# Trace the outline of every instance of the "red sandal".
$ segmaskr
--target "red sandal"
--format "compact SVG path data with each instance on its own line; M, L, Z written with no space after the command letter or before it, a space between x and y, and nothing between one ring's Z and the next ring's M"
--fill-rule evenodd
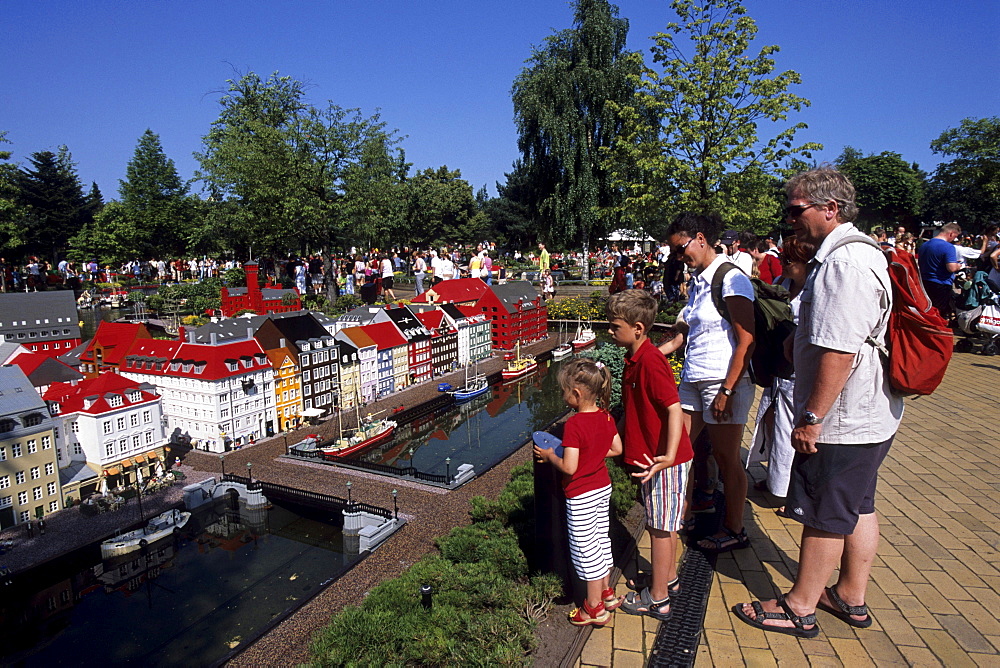
M604 590L601 595L605 610L610 613L617 609L621 605L622 601L615 593L614 589L609 587Z
M569 614L569 620L571 624L578 626L584 626L588 625L599 626L604 626L610 620L611 615L605 608L603 601L596 606L596 608L591 608L585 600L582 606L573 610ZM583 616L586 613L587 617Z

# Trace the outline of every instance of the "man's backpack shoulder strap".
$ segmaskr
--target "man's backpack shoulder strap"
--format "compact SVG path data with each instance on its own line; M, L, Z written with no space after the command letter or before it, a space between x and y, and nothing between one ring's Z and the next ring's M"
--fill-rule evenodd
M889 352L885 345L878 342L877 337L887 328L891 309L887 303L881 306L885 312L873 331L867 338L867 342L879 351L883 358L888 359ZM844 238L835 243L828 251L827 257L836 250L851 243L864 243L878 250L888 265L890 261L889 256L879 243L867 236L852 235ZM872 274L882 286L887 297L892 295L892 287L884 285L873 269Z
M734 269L742 271L736 264L729 262L723 262L717 268L713 276L710 288L710 292L713 303L719 313L726 321L731 323L729 312L722 295L722 288L726 275Z

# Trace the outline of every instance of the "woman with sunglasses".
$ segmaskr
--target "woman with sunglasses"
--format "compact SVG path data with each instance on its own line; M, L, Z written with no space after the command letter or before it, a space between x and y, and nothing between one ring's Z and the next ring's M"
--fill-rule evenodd
M699 541L696 546L707 551L722 552L749 547L749 542L743 526L743 511L747 490L747 479L740 453L740 445L754 390L747 371L754 345L754 290L749 278L741 269L730 267L721 284L721 308L716 306L712 293L713 277L727 260L715 251L722 222L717 217L686 213L678 216L668 228L667 237L674 255L688 266L695 276L690 285L688 303L678 317L676 336L660 345L660 350L667 355L685 345L685 358L679 391L686 427L693 443L697 439L703 428L707 429L725 492L726 511L722 527L718 532ZM689 483L686 517L691 519L693 483ZM696 458L708 455L696 452Z
M794 395L794 376L790 379L775 378L771 387L762 393L748 460L748 467L758 461L768 461L766 478L753 486L759 491L768 491L776 497L783 499L787 494L792 463L795 453L791 443L791 433L794 426L793 393ZM786 238L782 247L781 274L774 282L788 290L794 319L798 323L799 296L809 271L808 264L817 251L814 245L798 241L797 236L793 235ZM783 504L774 512L783 518L787 515Z

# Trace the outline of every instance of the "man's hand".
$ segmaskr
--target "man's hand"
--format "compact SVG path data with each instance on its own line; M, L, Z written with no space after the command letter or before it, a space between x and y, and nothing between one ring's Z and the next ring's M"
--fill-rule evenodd
M798 452L805 454L813 454L818 451L816 445L822 431L822 425L812 425L802 424L794 429L791 434L791 442L794 449Z
M646 461L646 466L635 464L644 470L632 473L632 477L639 478L640 483L644 483L648 481L658 472L673 465L673 458L669 458L665 456L656 456L652 461L646 453L643 454Z

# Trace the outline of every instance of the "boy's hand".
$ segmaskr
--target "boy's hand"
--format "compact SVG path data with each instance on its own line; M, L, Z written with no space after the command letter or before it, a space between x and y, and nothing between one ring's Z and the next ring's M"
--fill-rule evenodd
M638 477L641 484L647 482L658 472L673 465L673 461L674 457L658 456L651 460L648 455L644 453L644 457L647 463L645 467L637 462L636 465L644 470L639 472L631 473L632 477Z
M541 448L537 445L533 446L533 451L537 461L540 463L551 463L551 457L555 456L554 450Z

